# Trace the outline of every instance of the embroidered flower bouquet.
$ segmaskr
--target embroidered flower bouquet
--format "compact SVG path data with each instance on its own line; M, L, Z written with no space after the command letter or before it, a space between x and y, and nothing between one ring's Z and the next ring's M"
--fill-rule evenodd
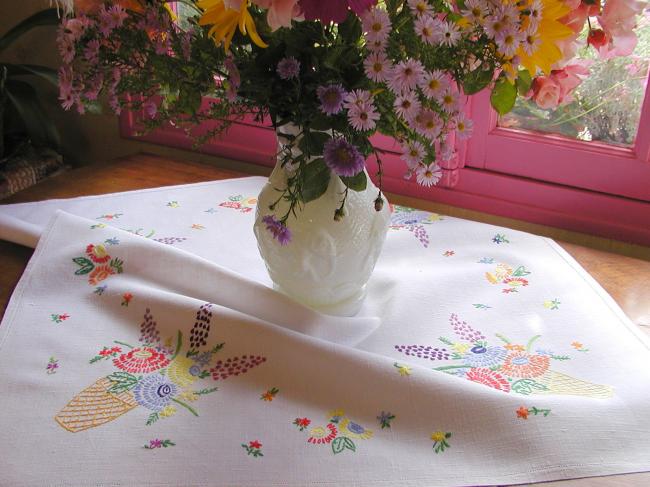
M388 209L381 191L382 155L369 141L376 132L393 137L401 147L406 179L415 177L420 185L433 186L441 177L440 167L453 159L455 139L471 136L472 124L463 111L468 96L490 88L492 105L500 114L511 110L518 95L533 95L534 79L562 66L587 18L600 12L599 0L502 0L186 0L176 3L175 13L161 0L74 1L74 14L63 20L58 43L65 63L60 72L61 99L65 108L75 107L81 112L93 107L102 92L115 112L125 109L142 111L147 130L171 123L196 138L199 143L224 132L232 122L247 116L273 124L279 135L278 163L267 188L259 198L256 234L271 275L279 288L313 306L358 299L381 247L388 223ZM614 45L623 33L630 33L633 25L612 20L609 31L601 17L602 29L591 28L600 46ZM378 188L366 177L365 160L376 158ZM284 252L282 264L269 262ZM349 260L340 256L351 250Z

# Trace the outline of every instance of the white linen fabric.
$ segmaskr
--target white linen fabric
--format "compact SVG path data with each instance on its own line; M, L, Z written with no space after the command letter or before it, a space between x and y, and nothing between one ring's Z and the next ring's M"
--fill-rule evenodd
M264 178L241 179L75 199L0 206L0 226L16 229L15 218L26 223L21 237L27 245L39 226L45 231L0 324L0 485L15 486L168 486L371 486L431 486L507 484L650 470L650 345L613 301L575 261L550 240L516 231L394 206L387 243L369 284L369 294L358 319L328 318L308 310L265 287L270 284L251 233L257 195Z

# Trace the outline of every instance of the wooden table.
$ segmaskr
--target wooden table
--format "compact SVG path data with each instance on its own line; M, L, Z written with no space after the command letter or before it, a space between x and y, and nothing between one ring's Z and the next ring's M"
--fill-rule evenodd
M65 173L35 185L1 202L12 203L38 201L55 198L66 198L198 182L245 176L248 175L211 166L187 162L181 162L150 155L137 155L118 160L102 166L88 166ZM650 262L582 247L577 245L559 242L612 296L634 323L650 335ZM0 240L0 310L3 314L13 290L33 252L29 249ZM650 485L650 473L643 473L536 484L542 487L610 487L627 486L638 487ZM399 197L394 197L390 200L399 203Z

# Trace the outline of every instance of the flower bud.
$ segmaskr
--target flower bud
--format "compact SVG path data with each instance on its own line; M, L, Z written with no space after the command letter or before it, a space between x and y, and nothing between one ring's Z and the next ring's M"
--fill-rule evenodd
M334 215L334 219L335 221L339 221L343 218L345 214L343 209L342 208L338 208L340 209L335 210Z
M374 207L377 212L380 212L383 208L384 202L383 198L380 197L382 196L378 196L374 201Z

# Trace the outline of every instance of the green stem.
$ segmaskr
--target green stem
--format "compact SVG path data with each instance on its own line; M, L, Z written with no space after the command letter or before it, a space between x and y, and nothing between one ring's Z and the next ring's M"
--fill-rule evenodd
M177 341L177 345L174 353L171 359L172 361L176 358L180 351L182 346L182 334L180 330L178 332Z
M128 347L128 348L132 349L135 348L131 345L127 343L115 340L114 339L114 343L122 345Z
M185 403L181 401L174 398L170 399L188 410L194 415L198 417L199 416L197 412L192 407Z
M529 352L534 342L542 336L540 335L536 335L529 340L526 347L526 351Z
M444 366L435 368L432 370L441 371L453 369L456 369L471 368L470 366L466 365L451 365L449 366Z

